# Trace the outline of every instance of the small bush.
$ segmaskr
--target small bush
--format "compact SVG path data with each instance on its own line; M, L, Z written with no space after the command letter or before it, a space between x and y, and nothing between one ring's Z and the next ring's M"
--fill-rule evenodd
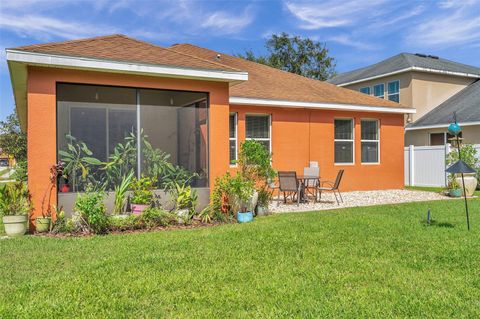
M142 212L141 221L144 226L148 228L153 228L159 226L166 226L177 222L178 218L177 215L161 209L157 208L148 208Z
M105 233L108 229L109 223L109 219L106 213L106 208L103 202L105 196L105 192L94 192L88 189L87 189L86 193L78 196L75 205L74 210L77 215L77 223L81 230L98 234Z
M113 218L113 216L110 220L110 230L113 231L127 231L131 230L140 229L142 228L140 217L141 216L135 215L130 215L125 218Z

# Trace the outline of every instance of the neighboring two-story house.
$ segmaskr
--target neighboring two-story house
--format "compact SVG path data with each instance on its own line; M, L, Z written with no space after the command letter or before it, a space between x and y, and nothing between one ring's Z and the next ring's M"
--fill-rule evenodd
M416 114L406 114L405 145L414 145L418 146L431 145L441 145L446 143L449 137L447 131L448 124L452 122L454 111L457 115L457 120L463 127L462 137L466 143L480 144L480 68L451 61L435 56L420 54L401 53L375 64L359 69L337 75L328 82L380 98L391 100L416 109Z

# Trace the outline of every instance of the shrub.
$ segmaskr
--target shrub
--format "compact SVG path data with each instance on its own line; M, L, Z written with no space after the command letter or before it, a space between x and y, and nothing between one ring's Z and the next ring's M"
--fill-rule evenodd
M460 148L460 154L463 161L468 165L477 171L477 177L480 185L480 160L478 156L478 153L474 145L470 144L462 144ZM446 157L446 162L447 166L449 166L456 162L459 158L458 153L458 149L453 147Z
M125 231L138 229L142 228L140 217L141 216L135 215L130 215L124 218L110 218L110 227L109 227L111 231Z
M139 179L135 179L131 182L131 186L133 193L131 202L134 204L140 204L147 205L151 204L153 199L153 195L154 179L146 177L143 177Z
M32 208L31 197L27 185L23 182L15 182L17 183L0 184L0 214L4 215L28 215Z
M56 219L52 227L52 233L67 233L74 232L75 230L75 224L74 224L72 219L67 219L64 212L63 208L58 208L60 209L56 209Z
M159 208L148 208L142 212L140 217L142 224L148 228L153 228L159 226L166 226L176 222L178 218L177 215L164 210Z
M94 192L89 189L83 194L78 196L75 205L74 210L77 214L78 224L81 230L98 234L105 233L108 229L109 223L109 219L106 213L106 208L103 202L105 196L105 192Z
M241 144L240 148L238 164L242 175L248 179L253 179L257 181L266 183L268 179L273 178L276 174L271 165L271 153L260 143L254 140L246 140Z
M246 178L241 174L237 172L237 174L233 177L228 173L216 178L214 185L214 189L212 193L212 204L213 216L220 217L219 212L227 216L225 217L230 217L235 213L239 211L244 211L253 193L254 187L254 181Z
M194 190L189 186L176 183L175 186L175 190L174 194L176 207L177 210L183 209L187 209L192 212L194 212L197 204L198 197L195 190Z

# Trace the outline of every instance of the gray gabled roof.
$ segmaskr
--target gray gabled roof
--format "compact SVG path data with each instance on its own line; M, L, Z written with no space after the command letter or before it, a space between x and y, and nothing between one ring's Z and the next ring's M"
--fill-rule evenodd
M359 82L365 79L374 78L390 73L408 69L432 70L442 72L452 72L454 73L480 77L480 68L478 67L467 65L432 56L407 53L401 53L375 64L348 72L342 73L327 81L334 84L339 85L354 82Z
M435 108L413 123L407 126L407 128L417 128L428 126L447 125L453 122L453 113L456 112L457 122L461 123L476 122L480 122L480 80L478 80L471 84Z

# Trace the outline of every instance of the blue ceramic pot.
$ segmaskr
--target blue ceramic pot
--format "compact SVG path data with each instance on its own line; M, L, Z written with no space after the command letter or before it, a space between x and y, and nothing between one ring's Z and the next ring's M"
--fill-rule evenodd
M238 223L242 223L249 222L253 221L253 213L251 212L247 212L243 213L239 212L237 214L237 219Z
M449 189L449 193L450 197L455 197L457 198L462 196L462 190L460 189Z

